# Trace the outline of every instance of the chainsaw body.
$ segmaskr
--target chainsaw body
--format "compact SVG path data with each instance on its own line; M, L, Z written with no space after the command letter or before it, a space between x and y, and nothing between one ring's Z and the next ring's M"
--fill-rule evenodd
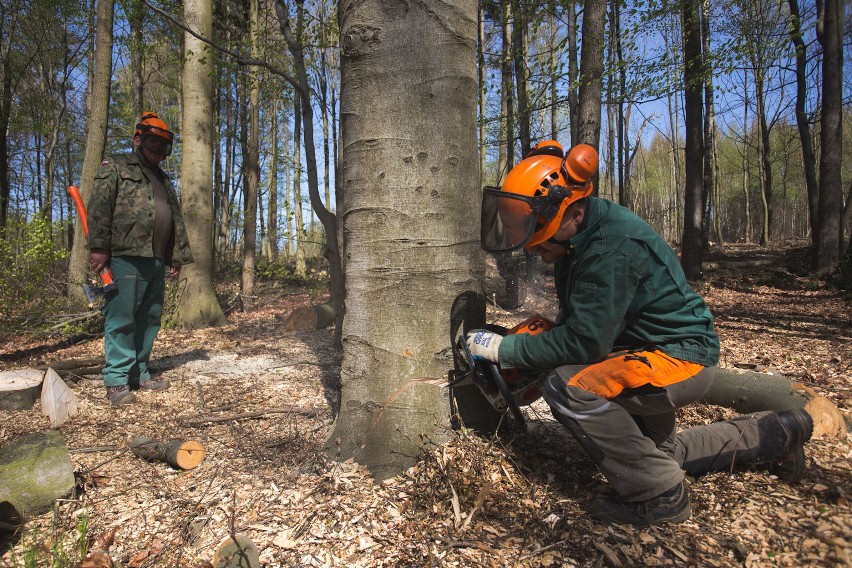
M503 413L510 411L521 427L525 427L525 418L519 407L530 405L542 396L541 388L546 372L541 370L501 369L496 363L472 356L466 341L466 336L456 338L453 348L457 367L453 384L457 385L472 384L476 385L495 410ZM553 327L553 323L537 314L510 329L494 325L486 325L482 328L503 335L519 333L537 334Z

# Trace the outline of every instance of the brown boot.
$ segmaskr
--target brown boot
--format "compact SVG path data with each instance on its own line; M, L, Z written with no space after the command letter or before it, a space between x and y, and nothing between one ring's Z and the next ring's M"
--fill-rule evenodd
M116 386L111 386L107 387L107 392L106 396L112 405L116 406L130 404L136 402L136 397L130 390L128 385L120 385Z

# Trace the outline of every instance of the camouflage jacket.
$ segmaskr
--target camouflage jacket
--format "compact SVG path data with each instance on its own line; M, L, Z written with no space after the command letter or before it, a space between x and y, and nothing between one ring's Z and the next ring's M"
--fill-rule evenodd
M143 171L143 167L136 152L123 155L113 156L103 161L96 174L92 193L87 208L89 235L88 244L90 249L101 249L110 251L113 256L130 256L153 257L153 234L155 209L153 187ZM163 180L173 217L173 232L167 248L165 261L167 265L176 266L192 263L193 259L179 203L172 183L164 173Z

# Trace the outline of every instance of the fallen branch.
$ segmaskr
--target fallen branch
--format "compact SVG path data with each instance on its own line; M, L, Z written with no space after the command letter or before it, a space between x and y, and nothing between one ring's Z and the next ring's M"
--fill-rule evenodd
M283 413L289 413L298 414L303 416L314 417L320 414L321 410L314 408L304 408L288 406L289 407L276 407L258 411L219 416L187 417L180 419L184 424L191 425L199 425L209 423L219 423L238 420L256 418L262 417L270 414Z

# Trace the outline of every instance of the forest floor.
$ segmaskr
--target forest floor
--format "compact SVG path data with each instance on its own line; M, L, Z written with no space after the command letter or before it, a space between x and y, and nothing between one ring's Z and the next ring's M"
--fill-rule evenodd
M144 462L128 452L71 452L80 491L48 513L31 519L22 538L0 554L0 566L24 566L24 556L36 549L48 560L57 548L70 547L84 524L89 543L113 541L108 553L122 567L207 567L218 544L232 532L247 535L258 545L263 566L845 566L852 564L852 440L813 439L806 447L809 468L802 482L790 486L763 471L712 474L689 482L694 515L686 523L641 529L596 524L583 513L591 498L607 489L605 481L575 443L567 438L541 401L527 408L529 432L506 431L487 438L459 432L445 445L424 449L420 462L400 476L379 483L355 463L333 461L321 450L339 399L340 354L332 347L333 330L286 332L282 324L292 309L324 300L314 292L263 283L253 304L231 313L229 325L191 331L163 330L154 348L153 371L173 384L167 392L139 394L137 404L111 408L98 376L78 377L71 387L81 399L81 413L58 429L71 450L126 444L132 436L195 439L205 444L207 459L193 470L180 471L158 462ZM712 259L715 264L698 288L715 315L722 344L721 366L771 369L800 381L833 401L849 420L852 415L852 303L849 296L816 279L797 275L802 251L732 247ZM34 365L50 360L96 357L103 352L100 338L69 345L53 339L0 343L0 370ZM51 427L37 406L30 411L0 411L0 445ZM535 312L555 316L546 276L519 311L489 310L489 321L516 322ZM680 412L681 427L715 421L732 415L728 409L695 404ZM193 423L200 414L222 416L222 422ZM254 412L255 418L226 419L237 414ZM284 407L298 407L300 412L279 412Z

